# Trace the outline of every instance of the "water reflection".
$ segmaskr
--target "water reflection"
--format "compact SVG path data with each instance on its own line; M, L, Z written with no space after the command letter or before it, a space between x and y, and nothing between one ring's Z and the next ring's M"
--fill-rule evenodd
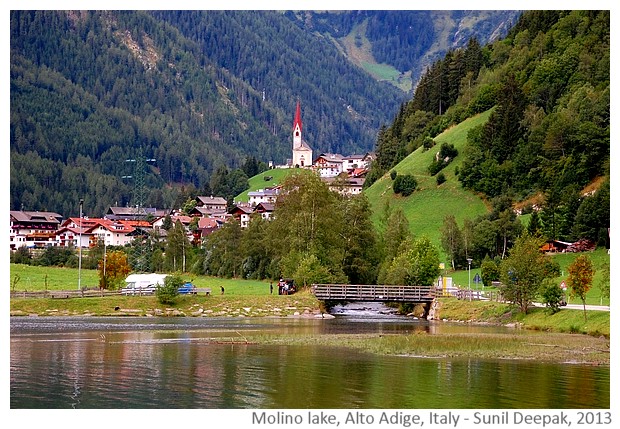
M314 408L609 408L609 368L580 365L564 365L519 361L499 361L460 359L429 359L374 355L337 347L252 345L243 343L243 334L249 331L269 331L292 334L361 333L413 333L420 329L431 333L475 329L486 332L497 332L505 328L452 325L392 317L378 317L370 323L355 317L340 317L330 320L297 319L123 318L12 318L11 323L11 408L18 408ZM240 341L231 344L231 337Z

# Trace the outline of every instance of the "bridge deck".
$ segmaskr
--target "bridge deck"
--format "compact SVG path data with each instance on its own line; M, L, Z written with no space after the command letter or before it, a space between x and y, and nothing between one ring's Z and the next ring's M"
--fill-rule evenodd
M312 291L318 300L366 301L391 302L407 302L424 303L433 301L435 294L434 286L385 285L357 285L335 284L313 284Z

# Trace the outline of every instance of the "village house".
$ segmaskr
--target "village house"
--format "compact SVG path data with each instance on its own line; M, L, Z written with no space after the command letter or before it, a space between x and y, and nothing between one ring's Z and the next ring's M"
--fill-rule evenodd
M254 207L254 213L260 214L261 217L266 220L270 220L272 216L273 212L275 208L275 204L270 202L261 202Z
M226 209L211 209L203 207L195 207L189 211L188 215L192 217L207 218L211 218L224 220L229 217Z
M216 197L212 196L196 196L196 208L206 209L203 213L223 212L227 211L227 202L225 198L221 197Z
M70 217L62 222L56 234L55 239L59 247L75 247L88 248L90 245L92 233L87 232L98 225L98 219L93 219L86 217Z
M61 224L62 218L60 214L53 212L25 211L10 211L10 249L15 250L20 247L37 248L42 248L56 245L56 232Z
M365 180L364 178L356 178L344 176L338 177L331 177L322 179L329 187L333 191L337 192L345 196L352 196L361 194L363 189L363 185Z
M365 155L352 155L343 157L343 171L349 173L358 168L364 168L367 166L364 162Z
M313 161L313 167L319 174L321 178L331 177L335 177L345 171L344 166L344 158L341 154L326 153L322 153Z
M172 210L168 209L147 208L127 207L110 207L104 217L104 218L115 221L116 220L138 220L155 219L170 214Z
M555 240L547 240L545 244L541 246L540 251L544 253L564 253L567 249L572 243Z
M252 191L248 192L249 201L250 205L255 206L261 203L275 203L276 200L280 192L281 188L279 185L274 187L270 187L256 191Z
M200 218L198 222L197 229L193 232L194 238L194 243L199 244L201 240L211 234L217 230L222 227L225 221L223 219L209 218Z
M81 218L69 218L63 222L56 235L57 244L61 247L79 247L86 248L95 246L101 241L107 246L123 246L129 244L134 238L136 233L136 229L139 225L144 228L150 227L150 223L143 221L113 221L109 219L83 217Z
M192 221L194 217L186 215L183 215L178 212L176 212L169 215L171 220L172 226L179 222L187 229ZM163 226L165 221L166 216L163 216L154 221L152 225L153 229L158 230L164 230Z
M95 246L99 241L103 242L105 246L124 246L132 242L137 232L136 226L131 225L128 221L116 221L116 222L104 219L101 219L101 222L97 226L92 228L88 231L91 235L90 247ZM151 225L146 222L150 226Z
M229 214L231 214L235 219L239 220L240 224L242 228L246 228L249 224L250 219L252 214L255 210L248 204L238 204L229 210Z

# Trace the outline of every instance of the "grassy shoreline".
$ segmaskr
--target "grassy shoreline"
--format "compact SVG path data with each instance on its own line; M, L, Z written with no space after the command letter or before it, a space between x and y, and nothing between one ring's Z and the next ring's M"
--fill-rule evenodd
M399 334L343 334L314 336L308 335L304 336L264 335L247 336L247 341L254 341L259 344L284 345L309 345L352 348L376 354L419 358L450 359L457 358L527 360L561 363L599 365L610 365L609 342L604 339L583 335L573 335L550 333L538 336L524 335L517 330L512 334L467 333L453 334L432 334L422 331L407 335Z
M488 333L430 334L424 331L407 334L333 334L327 335L243 334L248 343L280 345L313 345L331 347L348 347L379 354L431 358L462 358L538 360L551 362L602 365L610 365L609 312L589 311L586 323L582 311L564 309L552 316L547 314L544 309L536 308L525 316L505 304L475 301L460 301L453 298L443 298L439 300L437 320L430 323L458 322L466 324L490 324L515 326L514 333ZM119 296L62 299L20 298L11 299L10 310L12 316L117 316L140 317L284 317L321 318L320 302L306 290L289 296L268 295L264 296L181 296L175 306L162 306L154 296L145 297ZM523 335L525 330L546 331L540 335Z
M544 308L533 308L526 316L505 303L458 300L454 298L440 298L437 305L434 323L484 324L514 326L514 334L432 334L422 333L390 335L321 335L317 336L265 334L247 334L247 341L262 344L305 345L309 344L333 347L350 347L374 353L433 358L531 359L609 365L610 312L588 311L586 320L581 310L564 309L551 316ZM161 317L288 317L311 318L321 317L321 303L308 291L302 291L294 295L284 296L269 294L269 281L209 278L205 276L190 278L198 287L212 287L213 295L179 296L177 303L171 306L160 305L154 296L115 296L63 299L41 298L11 298L9 315L18 317L39 316L94 316ZM77 270L57 268L22 266L11 264L11 275L22 275L16 290L44 290L44 279L50 290L74 289ZM83 270L83 279L94 281L96 275L93 270ZM532 335L523 335L523 330L545 331L532 342ZM219 294L220 286L225 287L225 295Z

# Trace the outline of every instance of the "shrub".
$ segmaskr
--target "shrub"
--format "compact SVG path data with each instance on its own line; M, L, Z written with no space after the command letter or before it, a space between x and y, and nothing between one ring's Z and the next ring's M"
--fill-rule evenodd
M27 264L27 265L31 264L32 260L29 249L24 246L23 247L19 247L16 251L11 253L10 258L10 262L16 264Z
M542 288L541 293L542 302L546 304L551 314L554 314L560 311L560 307L561 303L564 299L564 295L563 291L559 285L550 282L546 282Z
M393 169L390 173L390 177L393 182L395 180L397 176L397 172L394 170Z
M481 276L483 284L487 287L491 286L493 281L499 281L500 277L501 270L497 262L487 256L484 259L481 265Z
M434 176L440 171L448 164L444 163L443 159L438 159L440 160L436 160L432 161L428 168L428 171L431 176Z
M436 181L438 186L445 182L446 180L445 176L443 172L440 172L436 177Z
M443 143L440 148L439 154L439 158L441 159L450 158L449 162L458 155L458 151L453 144L447 143Z
M403 195L404 197L411 195L415 190L417 186L417 182L414 176L408 174L406 175L398 175L394 180L393 187L394 193Z
M429 173L433 176L435 175L445 167L458 155L458 151L453 144L443 143L440 148L435 160L431 162L428 168Z
M158 286L156 290L156 297L159 303L166 305L171 305L175 304L178 296L178 288L182 286L184 282L180 276L176 275L170 275L165 278L163 286Z
M73 255L73 250L69 248L51 246L46 248L44 252L36 260L36 265L49 266L69 266L69 263Z
M431 148L436 144L434 140L430 137L429 138L428 136L424 138L423 141L422 145L424 149L423 150L425 151Z

